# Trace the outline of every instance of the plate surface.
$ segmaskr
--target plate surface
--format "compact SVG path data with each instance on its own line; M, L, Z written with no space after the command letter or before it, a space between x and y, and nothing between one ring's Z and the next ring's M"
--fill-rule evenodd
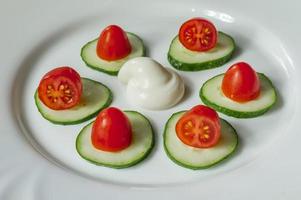
M1 124L0 157L1 161L0 174L0 199L80 199L84 198L97 199L114 195L114 199L127 197L132 199L165 198L198 198L200 192L205 199L222 199L226 194L232 199L268 197L275 199L298 199L298 186L301 182L300 177L296 176L301 166L301 161L296 158L296 152L300 152L298 125L300 110L300 67L301 60L296 53L300 30L297 26L297 14L286 9L285 5L273 4L273 10L265 11L271 4L265 3L258 9L255 4L246 5L238 2L227 4L222 2L176 1L153 1L149 3L138 1L91 1L88 6L84 1L70 5L68 0L60 2L60 6L51 1L44 4L31 0L26 3L20 3L16 9L13 2L7 3L0 9L4 26L0 50L3 56L1 63L4 69L0 82L4 100L0 102L1 110ZM178 72L185 80L187 92L183 100L173 108L162 111L149 111L138 108L125 101L125 88L117 79L86 67L80 57L80 49L85 43L98 36L100 30L109 24L119 24L125 29L138 35L143 39L147 48L147 56L152 57L167 67L171 67L167 60L167 53L170 42L177 32L179 27L185 20L197 16L207 17L215 23L218 29L231 35L235 40L238 48L232 60L220 68L198 72ZM75 149L75 140L78 133L88 122L71 126L53 125L40 116L35 106L33 95L42 75L54 67L64 65L73 66L83 76L102 82L111 88L114 96L113 105L126 110L137 110L149 118L156 132L156 144L151 154L146 160L134 167L120 170L96 166L80 158ZM274 108L262 117L251 119L237 119L221 115L235 127L240 137L240 146L235 155L220 165L211 169L195 171L182 168L174 164L164 152L162 135L164 124L172 113L187 109L201 102L198 96L199 88L208 78L223 72L233 63L242 60L249 62L257 71L265 73L273 82L278 92L278 101ZM281 18L276 13L280 10L287 14ZM296 1L292 9L301 4ZM253 13L256 8L259 13Z

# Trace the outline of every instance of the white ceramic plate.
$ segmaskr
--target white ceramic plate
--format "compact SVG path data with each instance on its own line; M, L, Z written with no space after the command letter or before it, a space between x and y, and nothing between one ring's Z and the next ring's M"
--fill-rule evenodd
M0 124L1 128L0 151L0 199L99 199L103 198L118 199L187 199L264 199L300 199L299 193L301 160L299 158L301 136L298 125L300 112L301 71L300 69L301 59L298 55L300 40L300 29L298 20L301 16L298 9L301 5L298 1L277 3L270 1L263 2L259 1L246 2L234 1L154 1L144 2L136 0L128 1L47 1L43 2L32 0L19 2L15 1L3 2L0 8L1 36L0 40L1 64L1 101ZM148 111L133 106L126 101L124 87L115 78L93 70L85 66L80 57L80 49L85 43L98 36L100 30L109 24L119 24L127 30L139 34L147 46L147 55L170 67L166 57L170 41L177 32L179 27L185 20L196 16L207 17L215 23L218 29L233 36L238 47L233 59L221 68L199 72L179 72L186 82L188 92L183 100L173 108L162 111ZM74 66L82 76L103 82L111 88L114 94L113 105L125 109L137 110L146 115L151 121L156 131L156 144L151 154L146 160L134 167L120 170L96 166L80 158L75 149L75 139L79 131L87 122L72 126L53 125L41 117L34 104L33 94L43 74L54 67L64 65ZM279 99L275 107L264 116L252 119L236 119L221 115L235 127L240 137L239 149L230 159L218 166L207 170L192 171L174 164L166 155L163 148L162 133L165 122L173 112L189 108L200 103L198 92L202 83L212 76L223 72L233 63L242 60L247 61L259 71L269 76L278 90Z

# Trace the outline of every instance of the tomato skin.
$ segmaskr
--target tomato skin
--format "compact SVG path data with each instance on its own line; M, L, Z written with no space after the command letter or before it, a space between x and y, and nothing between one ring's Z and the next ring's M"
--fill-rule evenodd
M117 108L113 107L109 107L100 112L97 117L93 125L92 129L91 140L94 147L100 150L114 152L120 151L126 148L131 144L132 138L132 130L130 122L126 115L122 111Z
M196 51L200 52L207 51L215 47L217 42L217 31L213 23L203 18L193 18L183 23L179 31L179 39L183 46L192 51Z
M73 68L66 66L62 66L64 67L59 67L52 70L46 73L41 80L39 84L38 91L38 95L40 100L49 108L55 110L62 110L71 108L75 106L79 103L82 92L82 85L80 76Z
M206 106L202 105L197 105L185 113L179 120L176 125L176 133L178 137L184 144L197 148L207 148L215 146L218 142L220 138L221 132L221 127L219 118L217 112L212 109Z
M259 96L260 92L260 82L257 74L256 71L254 71L250 65L244 62L238 62L230 67L225 74L222 83L222 90L225 96L237 102L241 102L241 103L256 99Z
M131 47L130 43L126 34L123 30L123 29L116 25L111 25L107 27L101 32L101 33L99 37L96 49L97 54L100 58L108 61L112 61L124 58L125 57L130 54L132 48Z
M216 111L211 108L207 106L202 105L198 105L196 106L195 106L188 111L187 114L192 113L202 116L204 115L213 120L214 121L218 122L219 125L219 117Z

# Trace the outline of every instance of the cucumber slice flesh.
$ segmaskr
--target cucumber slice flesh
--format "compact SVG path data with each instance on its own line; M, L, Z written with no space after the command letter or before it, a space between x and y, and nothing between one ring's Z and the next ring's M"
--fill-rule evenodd
M269 110L275 103L277 99L276 92L272 83L265 75L261 73L257 73L260 80L261 87L260 90L260 95L256 99L243 103L239 103L232 100L226 97L223 93L221 89L222 79L223 81L224 74L218 75L210 79L204 83L200 90L200 96L203 102L214 109L227 115L239 118L246 118L255 117L263 114Z
M220 162L228 157L234 152L238 145L238 138L237 134L235 130L229 123L222 119L221 119L221 136L220 140L216 146L209 148L195 148L185 144L178 138L175 130L176 124L181 117L186 111L182 111L172 115L168 121L165 127L164 136L164 144L165 150L170 159L176 163L184 167L192 169L203 169L208 168Z
M171 65L177 69L185 71L196 71L208 69L217 67L222 65L228 61L232 56L235 49L235 43L232 37L222 32L218 32L218 39L216 47L208 51L204 52L200 52L192 51L183 46L179 40L178 35L173 39L169 49L168 55L168 59Z
M114 61L110 61L104 60L97 56L96 49L98 38L91 41L84 45L81 51L81 56L83 60L86 64L87 66L99 71L112 75L117 75L122 65L128 60L132 58L137 57L144 56L145 54L145 49L143 43L143 41L136 35L132 33L127 32L127 35L132 48L131 52L127 57Z
M70 109L64 110L53 110L49 108L40 100L36 90L35 95L35 102L38 109L42 116L46 119L53 123L58 124L66 125L73 124L77 124L88 120L92 118L97 115L99 111L106 107L110 105L112 101L112 94L109 88L104 85L100 83L87 78L81 78L83 86L83 92L81 98L80 103L74 107Z
M130 121L132 128L133 133L132 138L132 142L130 146L123 150L118 152L110 152L99 150L94 147L91 142L91 134L92 130L93 122L84 127L81 131L77 137L76 144L76 148L80 156L85 159L95 164L115 168L124 168L132 166L143 160L150 152L154 144L154 137L152 128L150 123L146 117L139 113L134 111L124 111Z

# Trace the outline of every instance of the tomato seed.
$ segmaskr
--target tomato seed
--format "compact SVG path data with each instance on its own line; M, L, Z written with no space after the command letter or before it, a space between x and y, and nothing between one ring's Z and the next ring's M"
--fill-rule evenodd
M65 86L64 88L64 85L60 85L59 88L59 90L64 90Z

